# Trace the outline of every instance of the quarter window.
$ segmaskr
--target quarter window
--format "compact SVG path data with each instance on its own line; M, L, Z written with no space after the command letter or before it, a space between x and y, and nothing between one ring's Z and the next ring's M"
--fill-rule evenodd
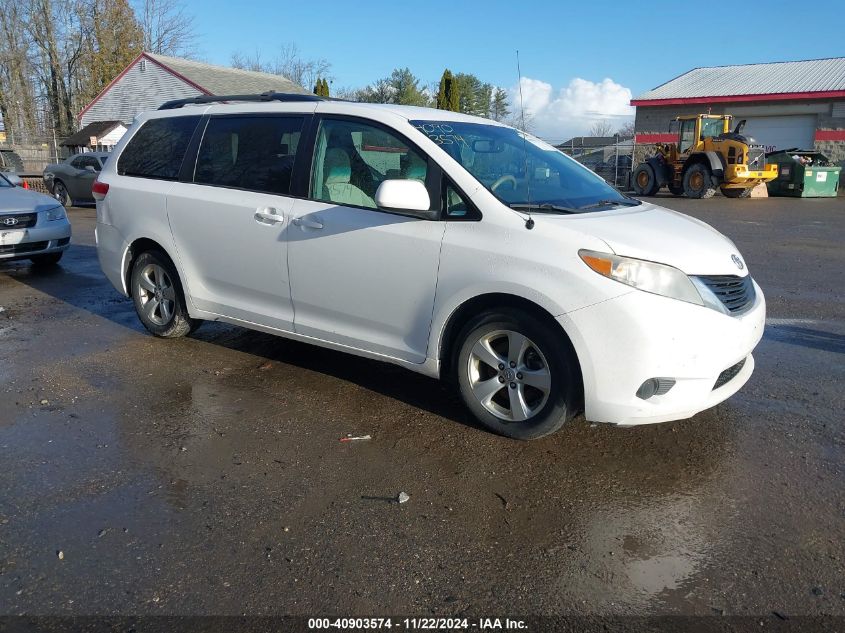
M180 116L148 120L131 139L118 160L117 171L121 175L170 180L177 180L186 150L195 129L200 120L200 116Z
M377 209L374 199L379 185L387 179L415 179L425 183L428 171L427 159L399 137L383 129L359 122L328 119L322 122L317 138L311 185L311 197L317 200L346 205Z
M300 117L276 117L228 117L212 118L207 125L200 148L195 171L194 182L284 195L289 194L293 167L304 119Z

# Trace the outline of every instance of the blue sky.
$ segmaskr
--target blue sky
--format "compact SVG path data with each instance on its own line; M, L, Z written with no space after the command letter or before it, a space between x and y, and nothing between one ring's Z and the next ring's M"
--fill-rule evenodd
M803 4L778 0L742 3L602 2L428 1L419 3L385 2L255 0L235 6L230 0L195 0L187 6L196 16L199 54L209 62L228 65L234 51L250 54L260 51L264 59L271 59L284 43L296 43L304 58L325 58L331 63L334 87L361 87L389 74L393 68L407 66L426 83L437 81L444 68L476 74L479 78L517 93L515 50L519 48L527 108L535 115L537 134L552 139L585 131L596 118L608 118L615 124L631 114L624 102L640 93L697 66L704 66L845 56L845 42L836 10L818 3Z

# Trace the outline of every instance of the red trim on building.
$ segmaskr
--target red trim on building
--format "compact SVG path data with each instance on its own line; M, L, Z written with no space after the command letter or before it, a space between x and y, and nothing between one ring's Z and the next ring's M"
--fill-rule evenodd
M656 143L670 143L676 141L678 137L678 134L668 133L651 133L647 134L635 134L635 142L647 144Z
M845 98L845 90L837 90L835 91L786 93L716 96L691 97L660 99L634 99L629 103L633 106L662 106L692 104L709 104L743 102L795 100Z
M116 77L82 110L77 115L78 121L95 104L101 99L103 95L113 87L137 62L143 58L155 64L206 95L210 95L212 93L191 81L168 66L152 58L143 51Z
M840 130L816 130L814 141L845 141L845 128Z

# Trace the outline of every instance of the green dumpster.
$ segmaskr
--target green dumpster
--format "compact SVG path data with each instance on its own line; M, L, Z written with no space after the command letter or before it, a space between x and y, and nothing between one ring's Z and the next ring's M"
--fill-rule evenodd
M778 175L776 179L767 183L768 192L770 196L818 197L837 197L841 167L834 165L822 154L813 150L790 149L771 153L766 155L766 163L778 165Z

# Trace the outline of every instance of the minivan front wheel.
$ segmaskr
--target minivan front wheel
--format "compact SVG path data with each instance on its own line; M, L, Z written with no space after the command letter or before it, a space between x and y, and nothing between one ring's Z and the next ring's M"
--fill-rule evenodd
M576 375L566 342L561 340L562 334L529 314L516 310L485 313L464 328L456 361L456 376L461 397L474 416L487 428L496 433L516 439L533 439L555 432L575 414Z
M170 260L164 254L157 251L147 251L138 256L133 264L131 276L131 293L138 317L147 330L156 336L166 338L174 338L187 335L201 323L189 317L180 283L175 268Z

